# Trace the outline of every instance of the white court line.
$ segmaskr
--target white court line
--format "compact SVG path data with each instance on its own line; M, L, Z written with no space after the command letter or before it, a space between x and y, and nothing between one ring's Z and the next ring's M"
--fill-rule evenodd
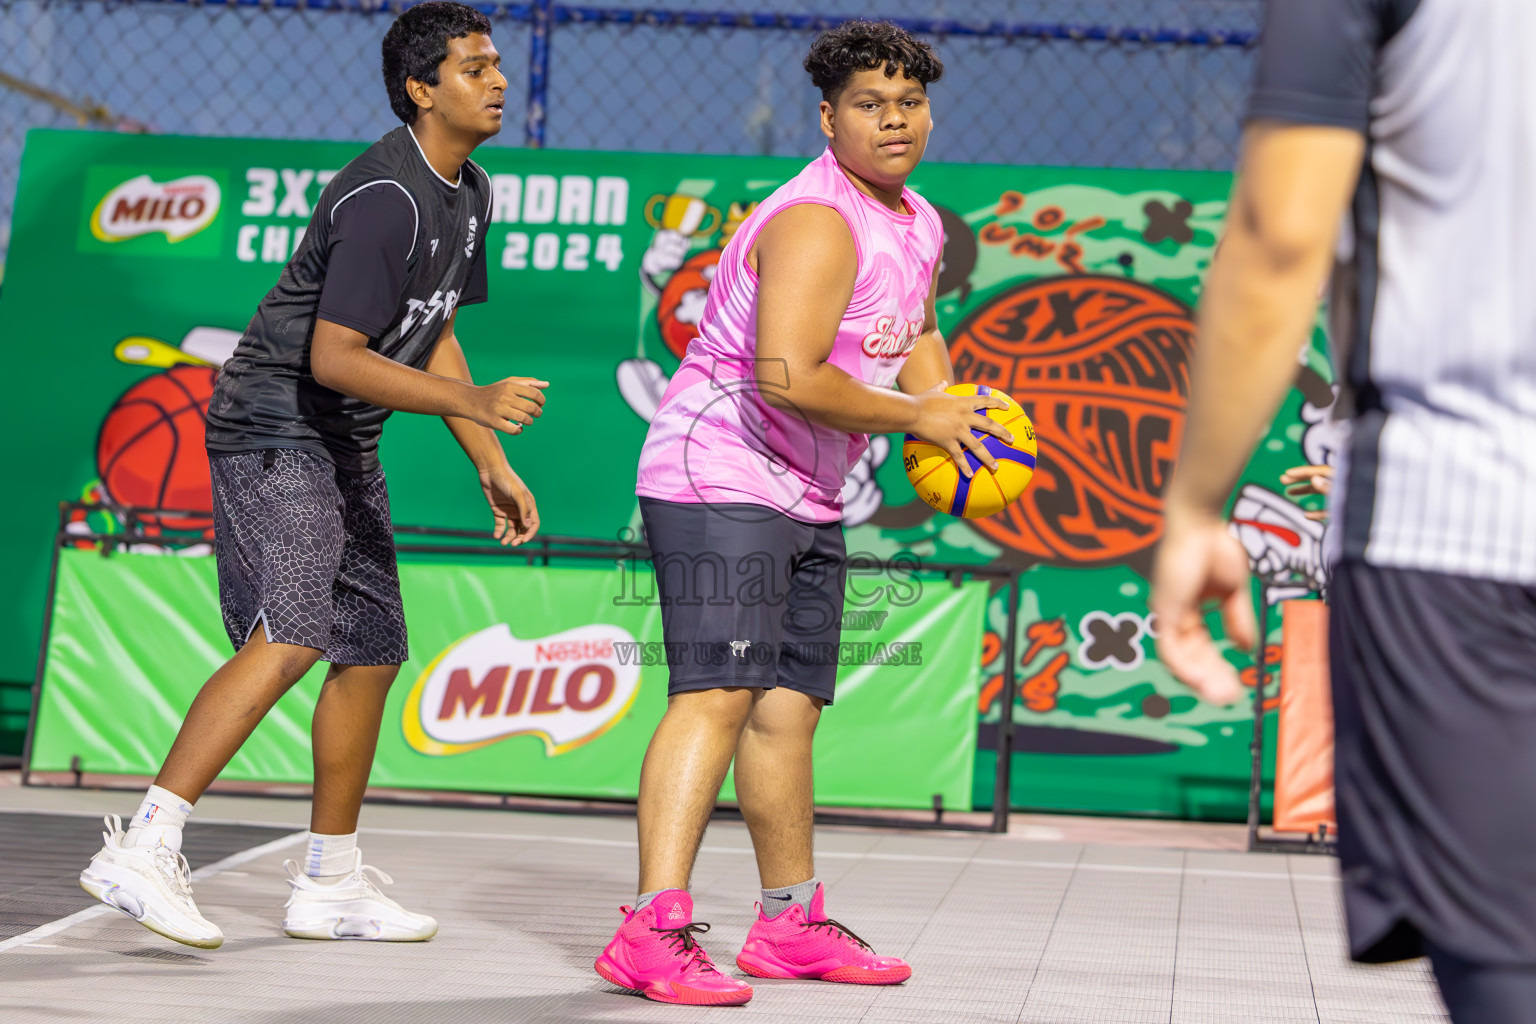
M1263 872L1229 869L1168 867L933 855L816 851L816 857L824 859L867 859L884 861L1066 869L1141 874L1184 874L1203 877L1313 881L1337 883L1336 875ZM358 831L388 835L438 838L546 842L635 849L638 841L534 834L456 831L363 826ZM237 819L205 818L198 821L209 824L236 824L257 827L285 827L274 823ZM701 846L700 853L751 854L752 848ZM29 811L6 808L0 812L41 813L74 816L94 815L94 812L58 811Z
M236 853L192 871L191 878L195 881L202 881L266 855L299 843L307 838L307 830L294 833ZM99 916L114 913L114 908L98 903L90 907L0 942L0 953L52 936L66 930L76 924Z
M1184 874L1205 877L1224 877L1271 880L1288 882L1293 879L1338 882L1335 876L1218 869L1167 867L974 857L835 851L816 851L815 857L825 859L863 859L904 862L1044 868L1149 874ZM638 841L530 834L466 832L363 827L358 831L390 835L458 839L486 839L508 841L547 842L636 849ZM751 847L700 846L700 853L753 854Z

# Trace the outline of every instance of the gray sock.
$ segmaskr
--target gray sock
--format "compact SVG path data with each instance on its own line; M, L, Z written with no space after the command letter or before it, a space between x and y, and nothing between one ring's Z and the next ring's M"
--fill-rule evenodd
M650 904L660 893L667 890L658 890L640 894L637 899L634 909L635 913L639 911Z
M802 907L808 921L811 913L811 903L819 883L815 877L807 881L787 887L772 889L762 889L762 898L763 916L769 919L775 918L790 906L797 903Z

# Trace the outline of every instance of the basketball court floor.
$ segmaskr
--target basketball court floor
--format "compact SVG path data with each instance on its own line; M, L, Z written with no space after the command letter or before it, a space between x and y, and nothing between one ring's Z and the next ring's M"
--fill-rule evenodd
M1446 1020L1424 962L1366 968L1345 960L1335 862L1328 857L1240 853L1240 828L1022 816L1008 836L839 825L818 830L818 858L831 916L850 925L878 951L907 957L915 969L910 982L889 988L754 980L755 999L743 1008L694 1009L653 1003L604 983L590 966L633 896L635 849L632 817L369 804L360 839L366 860L396 878L389 894L440 919L439 936L421 945L289 940L279 931L287 888L281 864L300 850L307 807L302 801L244 796L206 796L186 834L199 904L227 935L223 948L207 952L170 943L92 901L75 886L74 876L99 845L101 812L130 813L139 798L132 792L22 788L14 773L0 776L0 1019L9 1024L137 1021L362 1024L627 1021L902 1022L943 1024L1093 1022L1313 1022L1325 1024L1412 1024ZM757 898L754 864L743 825L717 820L708 831L693 884L698 917L714 926L703 941L722 969L732 970Z

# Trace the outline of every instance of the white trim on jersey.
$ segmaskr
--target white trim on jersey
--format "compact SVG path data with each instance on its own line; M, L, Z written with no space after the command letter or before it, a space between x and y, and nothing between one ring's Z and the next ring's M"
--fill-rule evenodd
M423 162L431 172L435 176L446 185L451 188L456 189L460 186L458 182L450 182L439 173L435 169L425 155L424 151L409 125L407 125L407 131L418 151L421 157ZM460 176L462 180L462 169Z
M493 194L491 190L491 182L489 174L481 167L473 161L467 159L465 164L479 171L485 180L487 191L487 203L484 223L488 225L491 220L491 214L493 207Z
M343 202L362 191L379 184L392 184L401 189L411 203L415 219L415 223L411 248L407 256L408 261L414 253L416 243L416 237L419 233L419 210L411 193L404 185L393 179L375 179L354 189L342 197L331 208L329 219L330 223L334 224L336 211Z

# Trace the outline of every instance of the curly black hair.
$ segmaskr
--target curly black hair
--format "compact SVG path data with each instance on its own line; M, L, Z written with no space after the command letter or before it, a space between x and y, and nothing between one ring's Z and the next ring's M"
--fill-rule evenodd
M804 61L804 66L826 101L833 103L856 72L883 67L886 78L894 77L899 70L925 87L941 78L944 70L942 62L933 48L892 23L856 20L847 22L818 35Z
M382 71L392 110L406 124L413 124L421 111L407 93L406 81L412 78L431 86L440 84L438 68L447 57L449 40L473 34L491 34L491 23L484 14L463 4L444 0L428 0L405 10L390 27L382 42Z

